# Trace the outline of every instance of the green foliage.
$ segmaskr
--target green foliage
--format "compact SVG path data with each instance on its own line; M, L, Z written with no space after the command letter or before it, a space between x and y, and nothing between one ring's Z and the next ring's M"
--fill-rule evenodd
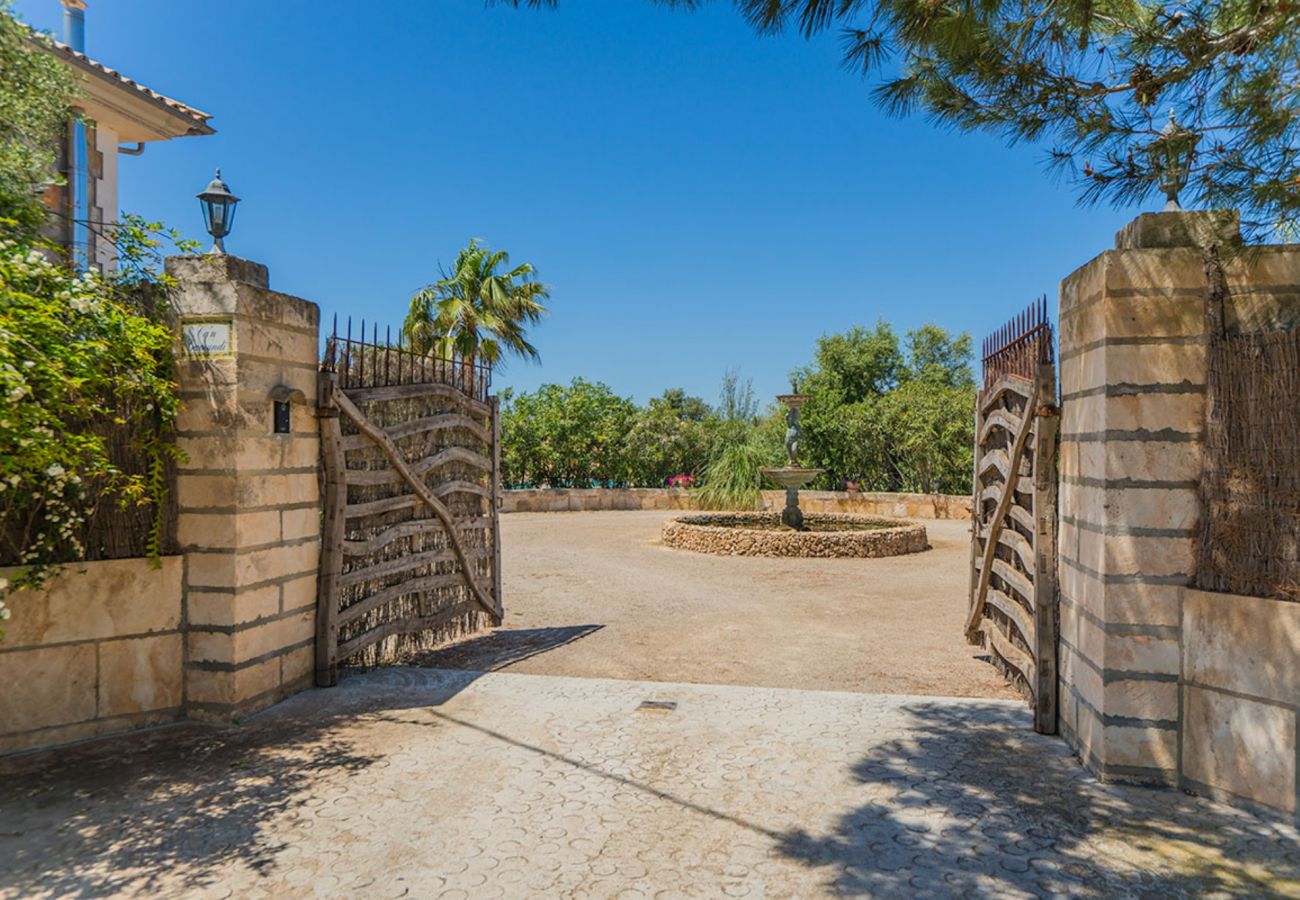
M1126 205L1149 201L1161 178L1160 156L1195 144L1188 196L1204 208L1243 210L1243 223L1256 234L1290 234L1300 220L1300 3L1251 0L1193 0L1176 4L1105 0L994 0L961 3L918 0L732 0L757 32L768 35L792 27L809 36L834 28L841 30L845 66L864 75L886 72L873 95L886 110L898 114L918 112L951 129L988 131L1013 141L1042 141L1053 146L1049 160L1055 171L1075 184L1083 201ZM1172 108L1195 136L1162 135L1166 112ZM556 7L560 0L497 0L517 6ZM664 5L695 10L702 0L657 0Z
M970 364L972 356L972 340L970 335L965 333L954 338L945 330L933 324L927 324L907 334L907 360L902 371L902 381L920 381L930 384L969 388L975 385L975 374Z
M670 389L637 411L634 424L628 435L625 449L629 484L660 487L672 476L681 474L696 475L702 471L710 456L713 415L704 400L686 395L679 389Z
M854 325L842 334L825 335L818 341L814 365L795 371L793 378L801 391L823 394L839 403L848 403L887 392L898 382L904 363L896 334L888 323L879 320L873 330Z
M602 384L577 379L567 386L548 384L531 393L503 392L503 476L510 487L664 486L673 475L695 475L699 502L709 509L753 509L763 484L759 468L785 464L783 408L774 405L761 414L750 383L729 372L724 378L716 407L674 388L641 407ZM970 483L975 388L969 335L955 335L930 324L907 333L902 343L891 327L882 321L872 329L858 327L819 339L812 364L796 372L793 379L811 398L802 412L801 464L827 469L817 486L839 490L850 479L869 491L966 493Z
M35 236L45 221L45 214L37 192L40 186L55 179L54 165L59 138L71 115L70 102L73 95L73 83L70 71L50 54L40 50L33 41L43 40L13 17L10 0L0 0L0 107L0 238L29 239Z
M616 396L605 384L576 378L569 386L548 384L531 393L502 396L503 478L511 486L585 487L629 484L632 473L626 449L628 436L637 420L637 409L632 400Z
M760 428L751 386L730 374L725 378L719 408L673 388L641 407L629 399L616 396L605 384L576 379L568 386L549 384L525 393L502 392L503 474L506 484L515 487L663 486L674 475L701 476L708 464L729 447L750 442L762 448L769 462L777 457L772 448L780 448L781 432Z
M535 279L535 268L526 262L510 269L509 256L505 251L494 251L472 239L468 246L459 252L451 271L413 296L402 330L403 339L414 352L422 354L432 353L447 359L476 357L489 364L497 363L504 352L532 359L538 359L537 349L525 338L527 325L537 322L546 312L543 301L549 298L549 289Z
M924 493L964 493L969 490L973 461L973 423L975 394L973 386L954 386L915 380L905 382L881 399L881 415L884 434L888 435L884 456L888 469L885 489Z
M179 403L175 388L173 342L163 281L155 271L164 241L185 252L197 246L160 225L132 215L100 228L102 238L115 246L120 268L113 275L75 274L60 251L37 237L47 217L39 196L42 186L53 181L57 145L71 116L72 77L65 65L37 45L42 39L12 18L9 0L0 0L0 189L0 447L0 564L21 566L16 575L0 580L0 598L22 587L36 587L61 564L85 558L84 528L98 506L145 507L153 512L147 545L154 560L159 555L167 466L179 455L172 436ZM124 471L120 454L129 455L136 464ZM9 615L0 602L0 619Z
M893 329L882 321L872 331L858 327L819 339L813 364L795 373L801 389L812 396L802 412L802 463L828 470L819 481L831 489L853 480L867 490L883 491L964 493L969 487L973 439L974 375L970 365L971 341L969 334L955 337L936 325L926 325L907 333L905 353Z
M700 508L714 510L751 510L757 508L762 484L760 468L773 462L756 442L743 441L725 445L704 470L703 485L695 492Z
M59 563L80 559L86 554L77 533L90 513L91 498L123 505L149 505L155 512L151 546L157 554L167 464L177 453L171 436L179 404L175 391L172 330L158 318L160 303L156 287L143 282L74 274L39 248L0 240L0 393L5 399L0 424L0 561L27 567L10 583L0 584L0 592L38 583ZM108 444L112 435L132 435L145 465L142 473L126 474L111 461Z

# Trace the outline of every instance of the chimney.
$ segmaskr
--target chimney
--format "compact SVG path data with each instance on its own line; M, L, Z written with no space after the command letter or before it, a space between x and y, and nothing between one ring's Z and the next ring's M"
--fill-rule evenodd
M76 52L85 53L85 14L86 4L85 0L60 0L64 7L63 24L63 42Z

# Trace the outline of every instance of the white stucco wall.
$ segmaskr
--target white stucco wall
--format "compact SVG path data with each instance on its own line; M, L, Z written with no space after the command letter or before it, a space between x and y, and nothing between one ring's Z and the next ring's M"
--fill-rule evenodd
M117 132L110 126L96 122L96 149L102 156L102 171L96 181L95 201L92 213L98 232L105 225L110 225L117 221L119 215L118 196L119 155L117 150L119 139ZM97 236L94 246L94 262L104 271L111 271L116 266L116 254L112 243Z

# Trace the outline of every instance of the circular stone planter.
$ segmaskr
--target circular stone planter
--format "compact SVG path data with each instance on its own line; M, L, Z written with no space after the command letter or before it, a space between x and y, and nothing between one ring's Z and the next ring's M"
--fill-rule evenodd
M854 514L809 514L805 516L806 531L797 532L781 526L779 513L753 512L701 513L667 519L662 526L662 542L673 548L718 555L780 557L841 558L875 558L919 552L929 548L924 525L900 519Z

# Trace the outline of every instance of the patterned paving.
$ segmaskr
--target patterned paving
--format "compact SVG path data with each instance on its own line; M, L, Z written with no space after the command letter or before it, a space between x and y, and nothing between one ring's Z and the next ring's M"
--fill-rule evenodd
M390 668L349 678L337 689L304 694L236 728L179 728L0 763L0 896L150 894L243 898L351 894L368 897L806 897L841 894L881 896L1093 896L1300 895L1300 841L1294 828L1176 793L1100 785L1085 775L1059 741L1030 734L1027 713L1018 703ZM676 702L673 710L637 708L645 700Z

